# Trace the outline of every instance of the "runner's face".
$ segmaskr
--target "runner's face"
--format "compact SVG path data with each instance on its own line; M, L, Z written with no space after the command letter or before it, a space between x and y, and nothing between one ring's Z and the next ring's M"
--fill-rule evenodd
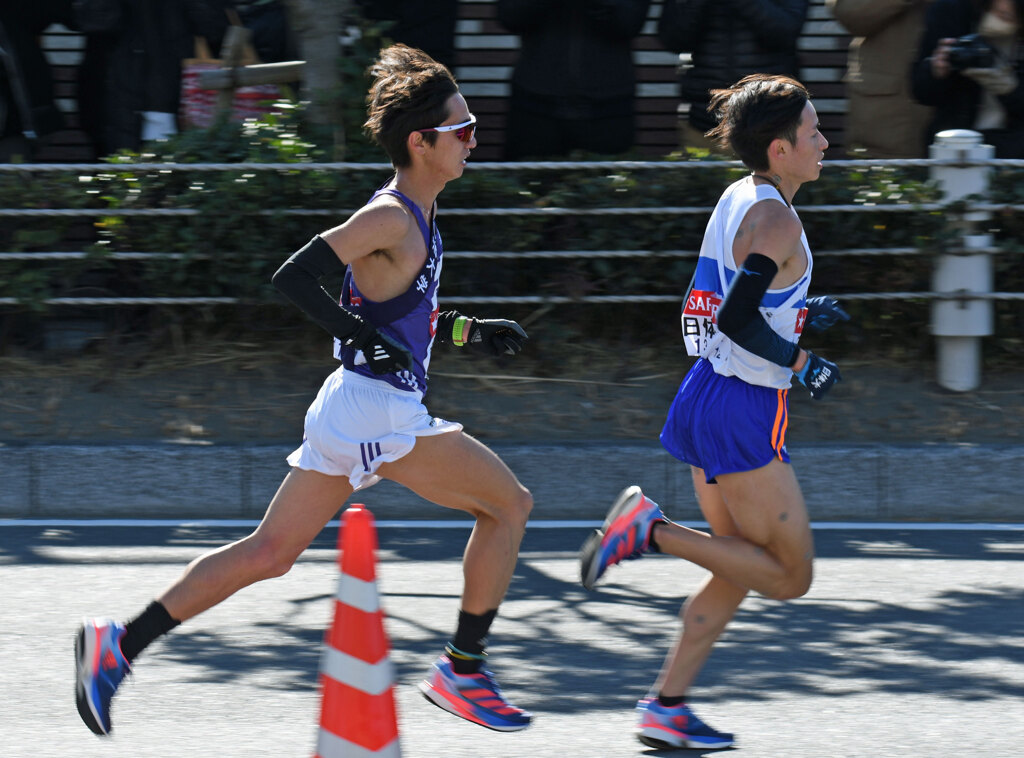
M812 104L808 101L803 111L794 144L788 146L785 169L800 183L817 180L820 174L824 152L830 144L820 132L817 114Z
M455 131L436 133L436 139L430 152L439 170L443 172L451 179L462 175L466 162L473 148L477 146L475 134L469 142L462 142ZM461 93L456 93L447 100L448 116L440 126L459 124L470 120L471 114L467 104Z

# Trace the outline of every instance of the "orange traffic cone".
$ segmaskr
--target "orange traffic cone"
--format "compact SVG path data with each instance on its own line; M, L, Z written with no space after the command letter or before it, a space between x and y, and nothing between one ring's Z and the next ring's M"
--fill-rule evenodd
M316 756L320 758L397 758L401 755L394 697L394 673L388 657L389 646L383 627L383 616L379 603L375 572L376 533L372 514L360 504L355 504L344 511L338 540L340 553L339 562L341 573L332 627L326 636L320 667L322 695L322 705Z

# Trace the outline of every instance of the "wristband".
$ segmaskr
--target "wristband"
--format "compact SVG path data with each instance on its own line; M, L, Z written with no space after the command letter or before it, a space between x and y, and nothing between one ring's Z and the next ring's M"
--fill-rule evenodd
M471 319L464 316L460 316L455 319L452 328L452 341L454 345L461 347L465 345L469 337L469 324Z

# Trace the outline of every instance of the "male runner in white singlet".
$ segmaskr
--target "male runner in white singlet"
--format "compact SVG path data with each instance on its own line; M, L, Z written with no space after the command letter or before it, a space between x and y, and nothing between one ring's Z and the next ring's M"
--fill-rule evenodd
M275 272L276 287L334 337L340 368L327 378L306 415L304 440L288 458L291 468L253 535L197 558L177 580L127 625L110 619L89 619L78 629L76 699L80 715L93 733L110 734L110 702L136 656L153 640L252 583L284 574L354 491L386 477L441 505L467 512L477 520L464 553L464 586L456 632L419 688L431 702L456 715L497 731L515 731L529 726L530 714L507 703L490 673L482 668L485 639L509 584L533 498L494 452L462 431L462 425L430 416L422 402L433 343L446 342L495 355L517 353L527 335L515 321L470 319L454 311L438 313L437 294L443 251L435 220L436 198L447 182L460 177L475 142L475 121L449 70L420 51L398 45L383 50L373 66L366 129L386 151L397 173L346 222L315 237ZM341 303L319 286L323 275L345 272Z
M822 329L847 315L832 298L806 299L813 263L802 225L790 203L802 183L817 180L827 142L820 132L816 113L805 87L791 78L758 74L746 77L731 88L713 91L712 108L720 114L719 126L707 134L735 152L752 173L725 190L708 223L691 289L683 306L682 324L688 353L698 358L680 386L660 438L667 451L690 465L698 501L712 535L668 522L658 505L634 486L625 489L610 510L602 529L590 536L581 550L581 579L591 589L609 566L654 550L684 558L709 570L712 574L684 605L682 632L649 696L638 701L638 739L658 748L725 748L734 745L733 734L717 731L700 720L686 704L687 693L716 640L749 590L777 599L798 598L808 591L812 577L813 542L805 504L785 447L788 389L794 374L818 400L841 378L837 366L796 345L805 323Z

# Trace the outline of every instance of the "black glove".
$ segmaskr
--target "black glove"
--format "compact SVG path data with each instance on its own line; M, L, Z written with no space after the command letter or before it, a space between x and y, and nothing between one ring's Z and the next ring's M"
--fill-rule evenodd
M393 338L380 332L370 324L363 321L356 334L345 343L363 352L368 366L375 375L382 375L412 368L413 358L409 349Z
M478 319L464 316L456 310L441 312L437 319L436 338L440 343L452 343L459 347L467 345L478 351L495 356L516 354L521 350L523 340L528 338L526 332L514 321L502 319Z
M507 355L516 355L522 348L522 343L529 337L519 324L514 321L502 319L477 319L473 318L465 344L474 349L494 356Z
M807 387L813 399L820 400L831 388L836 382L841 381L841 375L836 364L807 351L807 360L804 366L796 375L801 384Z
M806 304L807 310L805 325L816 331L823 331L834 325L839 320L850 321L850 316L839 304L835 299L827 296L820 296L808 300Z

